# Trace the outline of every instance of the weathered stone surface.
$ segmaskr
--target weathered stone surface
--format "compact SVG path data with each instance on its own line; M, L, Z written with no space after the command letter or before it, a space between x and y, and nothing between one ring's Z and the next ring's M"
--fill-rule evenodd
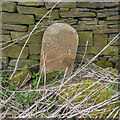
M118 12L107 12L105 13L99 13L97 14L97 18L108 17L118 15Z
M17 9L19 13L29 14L33 14L37 17L43 17L44 14L48 12L47 11L45 8L39 8L31 7L21 6L17 6Z
M85 59L86 58L89 60L95 57L96 56L92 54L89 54L85 55ZM97 58L93 61L98 61L98 56Z
M99 21L101 20L98 21L99 25L106 25L104 24L108 25L108 22L106 21Z
M79 12L95 12L97 10L93 9L83 8L74 8L70 9L70 11Z
M77 21L79 20L71 18L65 18L67 19L60 18L59 20L55 20L51 19L50 20L48 19L44 19L39 26L41 26L37 28L37 30L41 30L47 28L49 24L50 25L54 23L67 23L71 25L76 24L77 24ZM31 31L33 29L34 25L30 25L29 30Z
M1 31L0 29L0 33L4 35L9 35L11 33L9 32L11 31L2 29Z
M85 53L85 48L82 54L77 54L75 61L76 64L77 62L77 65L80 64L83 58L83 54ZM86 53L85 58L89 60L93 58L95 55L93 54L87 54ZM98 61L98 58L97 58L93 61ZM80 52L81 52L81 51L80 50Z
M119 26L120 22L120 21L99 21L99 24L102 25L108 25L108 27L111 26Z
M62 2L58 4L55 8L72 8L76 7L76 2ZM52 2L46 2L45 5L47 9L52 8L56 3L51 0ZM49 1L50 1L50 0L49 0Z
M105 46L107 43L108 39L108 35L106 34L102 35L104 34L96 34L98 35L94 35L94 46Z
M55 11L52 11L50 15L50 19L59 19L59 11L57 10L53 10ZM46 17L49 18L49 16Z
M60 8L60 12L63 11L69 11L69 8Z
M117 25L109 25L108 28L114 29L118 29L120 27Z
M64 18L57 20L49 22L47 22L51 24L50 25L53 23L67 23L71 25L76 24L77 24L77 19L70 18L62 19ZM46 24L47 24L47 23L46 22Z
M96 18L79 18L79 20L84 21L91 21L95 19Z
M4 69L3 70L7 69L7 68L9 61L8 57L2 57L1 55L1 63L0 68Z
M105 6L108 7L115 7L119 5L119 2L105 2Z
M57 10L53 10L50 14L45 17L45 18L52 19L52 20L55 19L59 19L59 11ZM38 20L40 20L41 16L39 13L39 17L35 18ZM46 14L45 12L44 16ZM42 15L42 17L43 17L43 16Z
M43 19L39 25L38 29L39 31L41 26L41 28L46 27L44 28L49 27L47 26L55 22L56 21L58 20L48 19ZM36 23L37 25L37 22ZM32 26L32 25L31 24L31 26ZM30 28L30 27L29 26L29 28Z
M67 12L60 12L60 16L64 18L69 17L95 17L97 15L93 12L75 12L69 11Z
M49 11L47 9L43 8L27 7L25 6L17 6L17 9L19 13L28 14L34 14L37 18L41 18ZM51 18L54 19L59 19L59 15L58 10L53 10L50 15ZM49 18L49 14L48 16L45 18Z
M22 46L17 45L13 45L7 48L2 50L2 56L7 56L13 58L18 58L18 54L19 55L22 48ZM26 46L21 56L21 58L27 58L28 54L28 49Z
M33 35L32 35L29 40L28 43L33 43L31 44L38 43L42 43L42 35L44 34L40 33L38 33ZM16 39L21 38L29 34L28 32L11 32L11 34L12 40ZM22 40L18 41L18 43L24 44L27 39L27 37Z
M78 33L79 39L79 46L86 46L86 42L88 41L88 46L92 46L93 44L93 39L92 32L80 32Z
M112 44L112 45L117 46L119 45L119 40L117 40L117 41ZM112 39L113 41L113 38L109 38L108 41L109 43Z
M43 36L43 39L41 55L41 63L43 63L43 50L44 52L44 56L47 56L46 61L50 61L48 62L46 62L46 71L61 70L62 70L63 67L64 71L68 66L68 72L71 72L73 69L74 60L76 56L77 49L78 43L78 36L76 30L69 25L68 24L60 23L56 23L47 28ZM42 68L42 65L41 66Z
M94 62L94 63L99 66L103 68L113 67L113 63L109 61L105 60L100 60L96 62Z
M35 54L33 55L37 54L40 54L41 50L41 45L39 44L32 44L30 45L29 46L29 51L30 55Z
M69 18L65 18L67 19L61 19L58 21L53 22L56 23L67 23L71 25L76 24L77 24L77 19Z
M8 57L2 57L2 63L5 63L7 65L9 61Z
M78 24L81 25L97 25L97 20L92 20L94 21L78 21Z
M92 8L104 8L105 6L104 2L92 2L94 3L86 2L78 2L77 7Z
M79 54L77 54L76 59L76 63L79 63L80 64L82 60L84 52L83 54L82 52L82 56ZM89 60L93 58L95 55L91 54L86 54L85 57L86 58ZM93 61L98 61L98 58L97 58ZM85 51L86 50L82 51L85 52Z
M17 7L17 4L16 3L8 2L2 2L2 11L15 12Z
M117 8L112 8L106 9L108 8L102 9L97 10L97 12L105 13L108 12L114 12L112 11L117 12L118 12L119 8L120 7L115 7Z
M25 41L27 38L27 37L23 39L21 38L27 35L29 34L26 32L11 32L11 37L14 42L14 39L19 39L21 40L17 42L21 43L25 43Z
M2 21L3 23L7 23L20 24L29 24L27 25L31 24L34 24L34 19L33 15L25 15L16 13L12 13L2 12Z
M18 64L18 68L23 68L26 64L26 66L30 67L34 65L38 64L38 61L32 60L20 60ZM9 64L11 66L15 66L17 60L11 60Z
M76 25L72 26L78 31L81 30L101 30L107 28L107 25Z
M110 25L113 25L118 24L116 25L120 24L120 21L101 21L100 19L99 24L105 25L104 24L108 25L106 24Z
M77 50L80 55L83 55L85 52L85 47L81 46L77 48L79 49ZM89 54L91 50L92 49L88 50L88 49L92 47L87 47L87 52L86 50L87 53L85 54Z
M110 16L112 17L108 17L107 20L120 20L120 16Z
M43 0L39 0L39 2L18 2L18 5L31 6L43 6L44 5Z
M116 36L117 35L119 34L109 34L109 38L112 38Z
M48 26L41 25L34 31L39 31L43 32ZM29 31L32 31L35 26L36 25L30 25L29 27Z
M119 30L117 29L103 29L101 30L94 30L93 33L96 34L101 34L114 33L118 33Z
M31 55L30 54L29 59L36 60L40 60L40 55Z
M42 43L42 38L43 34L42 33L39 33L32 35L28 42L29 43L33 43L31 44L36 43L38 43L36 44L41 43Z
M11 42L11 38L10 35L0 35L0 38L2 38L2 41L7 42L9 42L7 41Z
M77 24L77 19L69 18L67 19L65 19L64 22L70 24L70 25Z
M96 46L89 47L88 45L87 49L86 54L91 54L95 55L99 53L100 52L102 48L100 47L94 47ZM85 52L85 47L79 47L78 49L79 53L83 55Z
M109 46L104 52L103 50L103 54L106 55L118 55L118 46Z
M90 49L92 50L89 52L95 55L99 53L102 49L102 47L95 47L93 45ZM89 51L89 50L88 49L88 51Z
M26 68L22 70L21 71L16 73L10 80L9 78L9 82L13 84L17 84L17 86L21 88L22 87L31 79L32 75L32 73L29 68Z
M5 24L2 24L2 29L12 30L17 31L27 31L28 27L27 29L27 26L19 25Z
M112 25L115 24L119 25L120 23L120 21L108 21L108 25Z

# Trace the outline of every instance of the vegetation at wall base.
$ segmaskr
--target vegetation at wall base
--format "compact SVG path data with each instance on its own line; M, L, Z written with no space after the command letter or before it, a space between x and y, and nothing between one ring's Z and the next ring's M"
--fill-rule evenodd
M64 75L65 75L63 71L62 72L58 71L46 72L46 86L44 86L45 73L41 73L43 74L33 72L31 78L30 82L26 83L26 85L21 88L18 87L17 84L11 84L7 81L9 81L10 74L6 73L2 73L1 75L2 89L1 97L3 101L7 101L12 95L15 91L15 93L10 101L5 106L3 103L3 111L7 111L8 116L11 115L12 117L16 117L20 114L25 114L19 111L24 111L29 110L31 106L34 111L31 117L44 118L51 116L55 114L55 111L59 110L58 115L55 117L59 116L61 117L65 115L70 115L69 112L71 112L73 106L73 111L77 114L73 117L77 118L81 117L85 118L89 118L90 117L95 118L97 114L97 118L106 118L110 113L116 109L116 111L119 104L119 99L117 97L113 97L119 92L117 89L117 84L115 83L111 83L103 81L97 82L99 79L97 80L80 77L84 75L83 74L91 72L91 71L88 66L88 68L83 72L83 71L77 75L78 76L74 78L69 82L65 83L65 80L66 81L68 76L67 75L64 81ZM90 116L86 115L86 112L82 114L76 112L76 109L83 111L87 109L90 109L89 114ZM105 70L108 72L112 72L111 76L112 74L114 77L117 72L112 68L108 68ZM118 118L118 115L116 115L116 112L113 112L110 117L114 117ZM41 75L41 81L39 82L38 89L37 87L38 81L40 77ZM40 114L43 110L44 114ZM25 86L29 86L26 89ZM61 107L66 104L63 108ZM80 104L81 108L78 107ZM17 110L20 112L15 112ZM89 108L93 107L93 109ZM74 107L76 106L77 108Z

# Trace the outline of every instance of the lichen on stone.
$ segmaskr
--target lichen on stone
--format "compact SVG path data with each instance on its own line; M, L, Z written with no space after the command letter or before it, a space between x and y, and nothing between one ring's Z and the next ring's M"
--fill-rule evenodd
M20 87L20 88L26 84L31 78L32 74L29 68L27 67L24 68L24 69L19 72L18 72L10 79L9 80L10 83L15 84L18 86L16 87Z

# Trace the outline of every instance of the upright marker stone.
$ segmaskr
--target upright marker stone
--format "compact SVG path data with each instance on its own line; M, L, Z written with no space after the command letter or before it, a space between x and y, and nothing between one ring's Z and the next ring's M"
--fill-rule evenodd
M64 69L68 68L68 72L72 72L74 65L74 61L75 59L78 46L78 35L75 29L69 25L64 23L56 23L48 27L44 33L43 38L41 54L41 69L44 61L43 59L46 55L45 65L46 69L46 71L54 71L52 70L61 71L62 69L66 70ZM44 52L44 56L43 54Z

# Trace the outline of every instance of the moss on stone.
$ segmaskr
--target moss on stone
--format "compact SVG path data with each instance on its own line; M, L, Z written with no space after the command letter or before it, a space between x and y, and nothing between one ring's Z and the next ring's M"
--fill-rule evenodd
M31 2L33 1L29 2L24 2L26 1L22 2L18 2L18 5L31 6L44 6L44 3L42 1L38 2Z
M22 68L26 65L30 67L34 65L40 64L39 63L39 62L35 60L31 60L27 59L26 60L22 59L23 60L19 60L18 67L18 68ZM15 66L17 60L11 60L9 64L9 66Z
M105 6L104 2L97 2L89 3L91 2L88 3L84 2L80 2L76 5L79 7L86 8L104 8Z
M12 13L2 12L2 22L5 23L19 24L28 24L26 25L34 24L35 20L34 22L34 16L32 15L27 15L15 13ZM8 20L8 18L9 18L9 19Z
M9 80L10 83L15 84L19 87L21 87L25 85L31 78L32 74L29 68L26 68L24 69L19 72L18 72L10 79Z
M2 2L2 6L0 7L2 7L2 11L15 12L16 12L17 4L16 3L8 2L4 2L6 1Z
M118 33L120 31L117 29L102 29L98 30L99 29L93 31L94 34L103 34L114 33Z
M32 35L29 40L28 43L35 44L37 44L42 43L42 39L43 33L38 33L33 35ZM16 39L21 38L29 34L28 32L11 32L11 34L12 40ZM20 44L24 44L26 42L27 38L27 37L17 42ZM39 30L38 28L37 30ZM34 26L33 27L34 29ZM32 28L31 29L32 31Z
M59 102L62 103L66 100L68 99L71 100L69 99L73 100L70 102L74 105L78 104L84 100L89 94L89 99L82 103L81 103L82 107L86 108L86 109L94 104L95 105L96 105L106 100L110 100L111 96L115 94L116 93L112 90L108 88L101 89L101 83L97 83L93 86L89 88L88 87L97 81L89 79L87 80L86 80L76 84L65 84L61 90L60 93L61 93L61 97L59 97ZM97 117L100 118L100 117L103 118L107 117L114 108L118 106L118 104L116 103L114 104L110 104L112 105L108 104L104 105L98 109L101 111L94 110L96 111L91 111L90 115L94 118L94 116L95 118L97 113ZM93 94L97 88L97 91L99 88L99 91L94 94ZM78 95L77 97L76 95L81 92L82 93ZM113 117L114 113L113 114L109 117ZM102 111L104 110L105 107L106 109L106 111ZM90 96L91 94L92 96L91 98ZM87 117L89 116L85 116L83 117ZM76 96L75 98L73 97ZM86 89L88 90L85 90Z
M108 36L109 35L103 34L98 34L94 35L94 46L105 46L107 44Z
M96 61L95 64L103 68L112 67L113 67L113 63L109 61L105 60L98 60L100 61Z
M95 17L97 15L93 12L74 12L70 11L66 11L64 12L60 12L60 16L63 18L70 18L73 17L71 18L76 17Z
M7 41L11 42L11 38L10 35L0 35L0 38L2 38L2 41L7 42L9 42Z
M2 57L2 63L7 64L8 64L9 60L8 57Z
M6 24L2 24L2 28L4 29L18 31L23 32L24 30L24 32L28 30L28 27L23 25L16 25Z
M41 31L42 35L43 33L43 32L48 26L42 25L44 26L38 26L38 28L34 31ZM36 25L30 25L29 27L29 31L32 31L35 26ZM43 30L43 31L42 31L42 30Z
M9 47L8 47L2 51L2 56L5 56L13 58L18 58L19 55L22 48L22 46L16 44L14 45L13 45ZM21 59L27 58L28 56L28 47L25 47L25 48L21 56ZM5 45L7 44L3 45L3 47L7 46ZM8 45L9 45L9 44L8 43Z
M104 13L98 13L97 16L99 18L107 17L111 16L118 15L118 12L108 12Z
M79 46L86 46L86 42L88 41L88 46L92 46L93 44L93 39L92 32L78 32L79 40Z
M108 21L112 20L110 21L115 20L119 20L119 18L117 14L116 16L112 16L107 18Z
M36 60L40 60L40 55L33 55L29 56L29 59Z
M29 46L29 51L30 55L32 55L35 54L33 55L40 54L41 50L41 44L32 44L30 45Z
M120 62L117 62L115 66L116 69L120 70Z
M76 6L76 2L62 2L58 4L55 8L75 8ZM45 5L47 9L49 9L53 7L55 3L56 2L54 2L51 0L48 0L53 2L45 2Z
M118 55L118 46L110 46L105 50L104 50L102 54L107 55Z
M82 25L78 24L80 25L76 25L72 26L77 30L79 31L82 30L100 30L107 29L108 26L106 25L85 25L87 24Z

